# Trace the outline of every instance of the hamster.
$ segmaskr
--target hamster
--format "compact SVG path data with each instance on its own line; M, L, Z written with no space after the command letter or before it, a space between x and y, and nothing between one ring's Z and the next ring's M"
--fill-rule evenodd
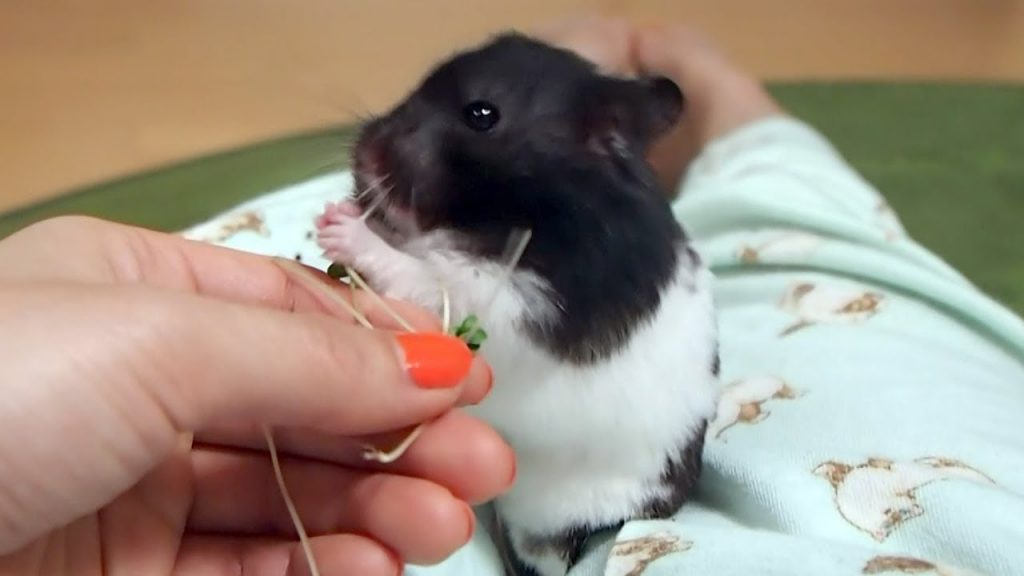
M493 369L495 386L486 400L468 411L490 423L517 454L517 477L511 489L493 502L510 570L518 576L564 576L578 560L589 538L597 532L616 529L629 520L670 517L692 494L701 471L704 434L717 400L718 342L710 275L680 226L644 155L651 142L679 121L685 100L677 85L664 78L633 79L604 76L579 56L516 33L503 33L438 65L398 107L364 125L354 151L355 199L328 207L318 220L318 241L329 260L352 266L378 292L441 312L445 289L454 321L475 313L489 336L480 350ZM528 229L530 239L510 275L507 268L509 239Z

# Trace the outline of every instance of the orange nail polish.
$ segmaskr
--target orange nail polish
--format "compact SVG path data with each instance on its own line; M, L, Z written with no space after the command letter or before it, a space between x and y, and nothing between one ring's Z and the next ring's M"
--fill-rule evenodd
M398 335L396 339L404 354L404 366L415 383L422 388L447 388L456 386L468 375L473 358L472 352L461 339L441 333L427 333L405 333Z

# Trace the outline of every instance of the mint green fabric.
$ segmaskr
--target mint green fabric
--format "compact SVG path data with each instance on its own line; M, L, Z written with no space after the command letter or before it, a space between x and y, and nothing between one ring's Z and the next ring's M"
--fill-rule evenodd
M687 547L652 563L644 574L860 574L900 572L900 565L933 574L1024 574L1024 526L1016 521L1024 511L1024 435L1019 416L1024 407L1024 323L907 236L885 199L848 167L829 144L809 127L787 119L771 119L748 127L710 146L691 170L675 212L699 240L698 248L716 273L722 335L723 398L707 441L707 470L698 504L672 522L628 526L617 542L670 537Z
M621 532L597 539L571 576L750 575L969 574L1024 575L1024 426L1024 323L911 238L882 196L852 170L818 132L795 120L776 118L753 124L710 145L692 167L674 209L715 273L722 349L722 400L707 435L706 468L696 499L670 521L628 523ZM190 237L257 253L299 258L315 266L326 267L308 233L324 201L338 201L351 191L351 175L341 172L277 191L185 232ZM412 576L497 576L503 573L493 546L482 528L471 543L438 567L408 567Z

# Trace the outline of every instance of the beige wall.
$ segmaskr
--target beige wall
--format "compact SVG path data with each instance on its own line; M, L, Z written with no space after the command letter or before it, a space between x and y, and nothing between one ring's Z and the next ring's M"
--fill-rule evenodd
M0 210L59 193L69 188L260 139L296 132L382 108L403 93L425 68L450 51L501 27L523 27L582 10L602 10L646 19L683 19L705 28L733 53L734 57L765 79L834 78L922 78L1024 80L1024 0L721 0L717 1L649 0L588 2L565 0L246 0L5 0L0 3Z

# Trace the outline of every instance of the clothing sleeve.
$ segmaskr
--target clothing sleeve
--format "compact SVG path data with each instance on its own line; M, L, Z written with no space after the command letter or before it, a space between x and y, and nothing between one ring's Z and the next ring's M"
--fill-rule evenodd
M1024 574L1024 527L1014 519L1024 515L1024 436L1019 418L1024 408L1024 326L1016 315L994 302L939 258L908 237L881 194L855 172L818 132L797 120L779 117L759 121L710 144L691 166L673 210L716 275L715 295L720 327L722 397L706 438L704 469L697 496L670 521L632 522L603 547L601 567L585 574L792 574Z
M838 152L815 130L801 121L779 116L755 122L711 143L691 165L673 209L715 271L722 274L753 273L769 268L791 267L867 281L900 292L953 316L1019 357L1024 359L1024 325L1019 317L974 287L967 279L937 256L909 237L885 198L847 164Z

